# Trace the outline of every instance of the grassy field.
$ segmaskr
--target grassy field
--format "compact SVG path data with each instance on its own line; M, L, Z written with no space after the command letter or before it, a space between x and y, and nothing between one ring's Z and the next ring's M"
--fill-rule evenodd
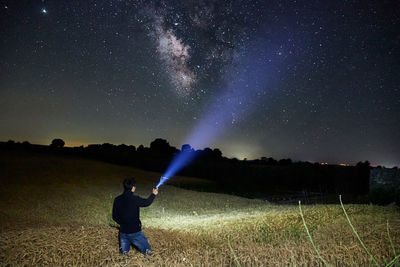
M118 228L111 218L112 200L122 192L121 182L125 177L134 176L138 180L137 193L146 198L161 174L84 159L45 155L13 154L1 152L0 159L0 265L23 266L55 266L65 265L72 266L235 266L234 254L242 266L313 266L322 265L309 240L296 205L274 205L261 200L255 200L220 194L190 191L169 185L164 185L152 206L141 210L143 229L153 249L153 257L145 257L137 251L131 251L126 257L118 254ZM340 205L312 205L303 207L304 217L309 227L311 235L323 258L332 266L374 266L373 262L357 240L347 222ZM395 207L382 207L371 205L349 205L345 204L345 208L366 246L382 266L393 258L394 253L400 253L400 210ZM176 180L189 180L194 183L203 181L194 178L176 177ZM394 246L395 252L389 241L387 231L387 221L389 221L390 233ZM228 238L234 252L229 249Z

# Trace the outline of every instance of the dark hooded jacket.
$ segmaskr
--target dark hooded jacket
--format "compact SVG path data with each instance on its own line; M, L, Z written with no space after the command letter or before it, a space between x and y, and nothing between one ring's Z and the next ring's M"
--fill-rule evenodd
M117 222L120 226L120 232L125 233L135 233L141 231L140 211L140 207L146 207L152 204L152 203L156 195L152 194L146 199L139 197L129 190L125 190L124 193L114 199L112 215L113 220Z

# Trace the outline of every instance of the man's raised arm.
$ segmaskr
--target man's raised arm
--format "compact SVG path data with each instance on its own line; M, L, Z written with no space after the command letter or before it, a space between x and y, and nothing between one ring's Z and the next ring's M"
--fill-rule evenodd
M138 198L138 206L141 207L146 207L151 205L155 197L158 193L158 189L154 188L153 187L152 194L146 199L139 197Z

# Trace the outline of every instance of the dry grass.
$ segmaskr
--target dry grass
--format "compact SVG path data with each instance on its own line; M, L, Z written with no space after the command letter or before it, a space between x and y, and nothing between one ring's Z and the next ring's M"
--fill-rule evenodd
M316 266L321 264L304 230L297 206L272 205L260 200L253 200L221 194L194 192L165 185L151 207L142 209L142 221L145 226L144 231L154 251L153 257L145 257L136 251L131 251L126 257L118 254L118 231L110 217L113 198L121 192L120 182L125 176L132 175L138 178L138 194L146 196L160 175L144 171L87 160L62 157L36 156L0 156L0 230L0 265L55 266L67 265L74 266L236 266L227 242L228 238L241 266ZM304 215L315 243L323 258L331 265L344 266L372 266L370 258L363 250L348 225L339 204L303 206ZM393 257L386 230L386 220L389 220L392 240L396 250L400 251L400 211L393 207L381 207L369 205L345 205L347 211L365 244L381 265Z

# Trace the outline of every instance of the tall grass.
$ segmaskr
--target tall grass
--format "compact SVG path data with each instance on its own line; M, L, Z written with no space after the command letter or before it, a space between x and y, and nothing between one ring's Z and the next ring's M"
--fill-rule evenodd
M316 247L311 236L310 232L306 223L304 217L301 206L301 201L298 202L299 206L299 209L300 213L303 223L303 224L305 228L310 241L314 249L317 254L318 258L323 262L325 266L329 266L329 265L325 260L320 254L320 253Z
M363 248L367 254L368 254L375 264L375 265L379 267L380 266L376 259L375 258L372 254L367 248L364 243L361 239L358 233L354 227L346 211L342 202L341 195L339 195L340 204L347 220L355 236L356 236L360 243Z
M378 262L372 254L367 248L366 246L360 237L357 231L353 225L342 202L341 195L339 195L339 199L341 207L348 223L350 226L354 234L357 238L359 242L364 250L369 256L376 266L380 266ZM301 201L299 201L299 205L300 215L302 219L304 227L311 243L314 249L317 254L319 259L323 262L325 266L329 266L325 260L322 257L319 252L314 243L307 225L305 221L301 206ZM392 240L389 230L389 225L388 221L386 221L386 225L387 233L390 244L393 251L394 257L386 266L387 267L393 266L397 262L400 257L400 254L396 256L396 253Z
M241 267L241 265L236 254L231 245L230 241L230 237L228 235L228 242L227 240L229 248L234 258L235 262L237 266L237 267Z
M386 223L387 229L387 233L389 242L390 242L391 247L393 251L393 254L396 258L397 253L396 255L396 251L394 245L392 241L392 239L390 235L389 226L389 222L387 219L387 225Z

